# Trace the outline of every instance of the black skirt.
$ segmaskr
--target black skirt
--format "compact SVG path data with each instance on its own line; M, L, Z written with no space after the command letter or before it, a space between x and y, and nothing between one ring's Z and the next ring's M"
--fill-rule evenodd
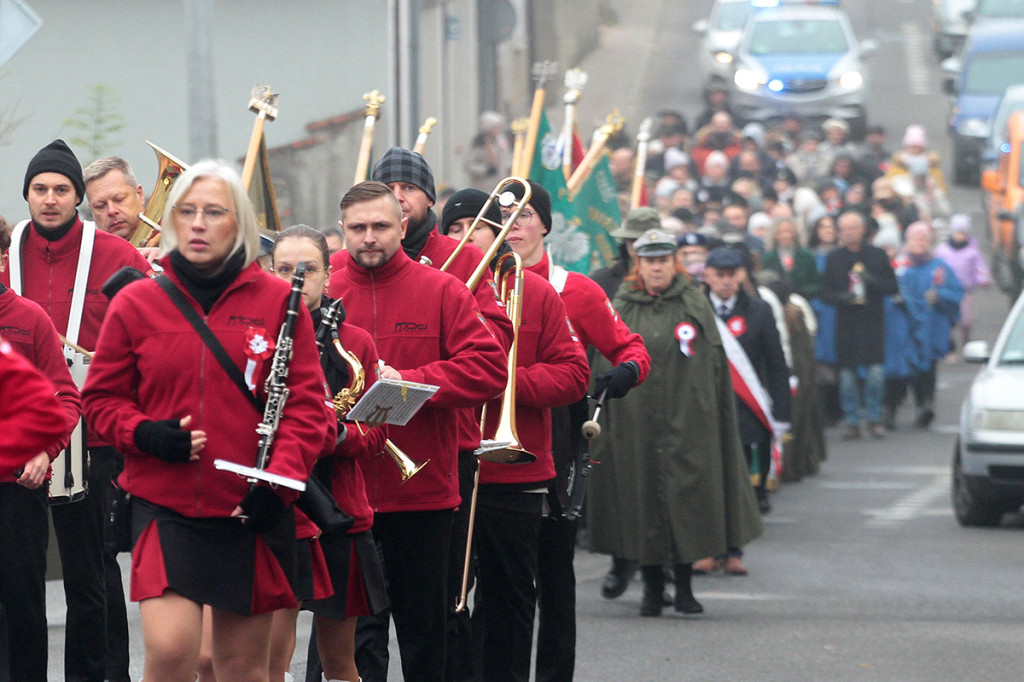
M131 510L133 551L131 597L133 601L160 596L169 589L195 602L240 615L253 615L296 606L296 567L297 559L294 514L283 514L278 524L268 532L259 534L248 531L237 518L191 518L134 496Z
M324 599L312 600L303 603L302 608L318 615L336 620L343 620L349 617L378 614L389 606L381 558L370 530L355 534L335 533L322 534L319 539L334 590L333 596Z

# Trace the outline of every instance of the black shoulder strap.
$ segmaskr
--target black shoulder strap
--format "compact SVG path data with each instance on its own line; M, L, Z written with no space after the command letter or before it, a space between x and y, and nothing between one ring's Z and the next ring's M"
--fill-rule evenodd
M232 360L217 338L175 285L165 274L155 278L160 286L196 331L222 367L233 382L259 412L263 414L265 407L263 401L249 390L241 371Z

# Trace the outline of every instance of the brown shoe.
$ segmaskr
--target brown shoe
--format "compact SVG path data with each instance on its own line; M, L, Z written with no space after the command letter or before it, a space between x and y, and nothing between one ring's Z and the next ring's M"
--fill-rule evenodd
M748 575L748 571L739 557L731 556L726 559L724 566L724 569L727 574L740 576L744 576Z
M860 427L856 424L845 424L841 433L841 438L844 440L855 440L860 438Z
M868 432L871 437L878 439L884 438L886 434L886 430L884 426L880 423L872 423L868 425Z
M700 559L692 564L692 572L695 574L708 574L716 572L722 568L721 562L712 557L706 557L708 558Z

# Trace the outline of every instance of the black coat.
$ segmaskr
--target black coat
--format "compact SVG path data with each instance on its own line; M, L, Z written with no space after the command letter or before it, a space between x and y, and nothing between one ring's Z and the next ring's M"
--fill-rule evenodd
M866 244L858 251L852 251L847 248L836 248L828 254L822 278L822 300L836 307L836 361L838 366L846 368L879 364L884 363L884 297L898 293L898 285L888 257L884 251L876 247ZM861 276L865 286L866 298L865 303L856 303L850 288L851 284L850 273L858 262L864 267Z
M736 303L726 322L746 353L772 403L772 416L778 422L791 422L791 397L789 381L789 370L784 355L776 322L770 305L759 298L754 298L742 290L738 293ZM742 443L749 444L761 442L770 437L771 433L743 401L737 399L737 411Z

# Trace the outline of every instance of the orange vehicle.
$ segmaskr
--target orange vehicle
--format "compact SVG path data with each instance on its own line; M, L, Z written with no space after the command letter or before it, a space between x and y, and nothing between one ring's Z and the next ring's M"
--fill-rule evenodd
M990 194L988 203L992 250L992 269L995 280L1001 288L1015 298L1024 286L1024 193L1024 179L1022 175L1024 160L1024 111L1013 112L1007 121L1006 141L1002 146L997 168L988 169L982 173L981 187Z

